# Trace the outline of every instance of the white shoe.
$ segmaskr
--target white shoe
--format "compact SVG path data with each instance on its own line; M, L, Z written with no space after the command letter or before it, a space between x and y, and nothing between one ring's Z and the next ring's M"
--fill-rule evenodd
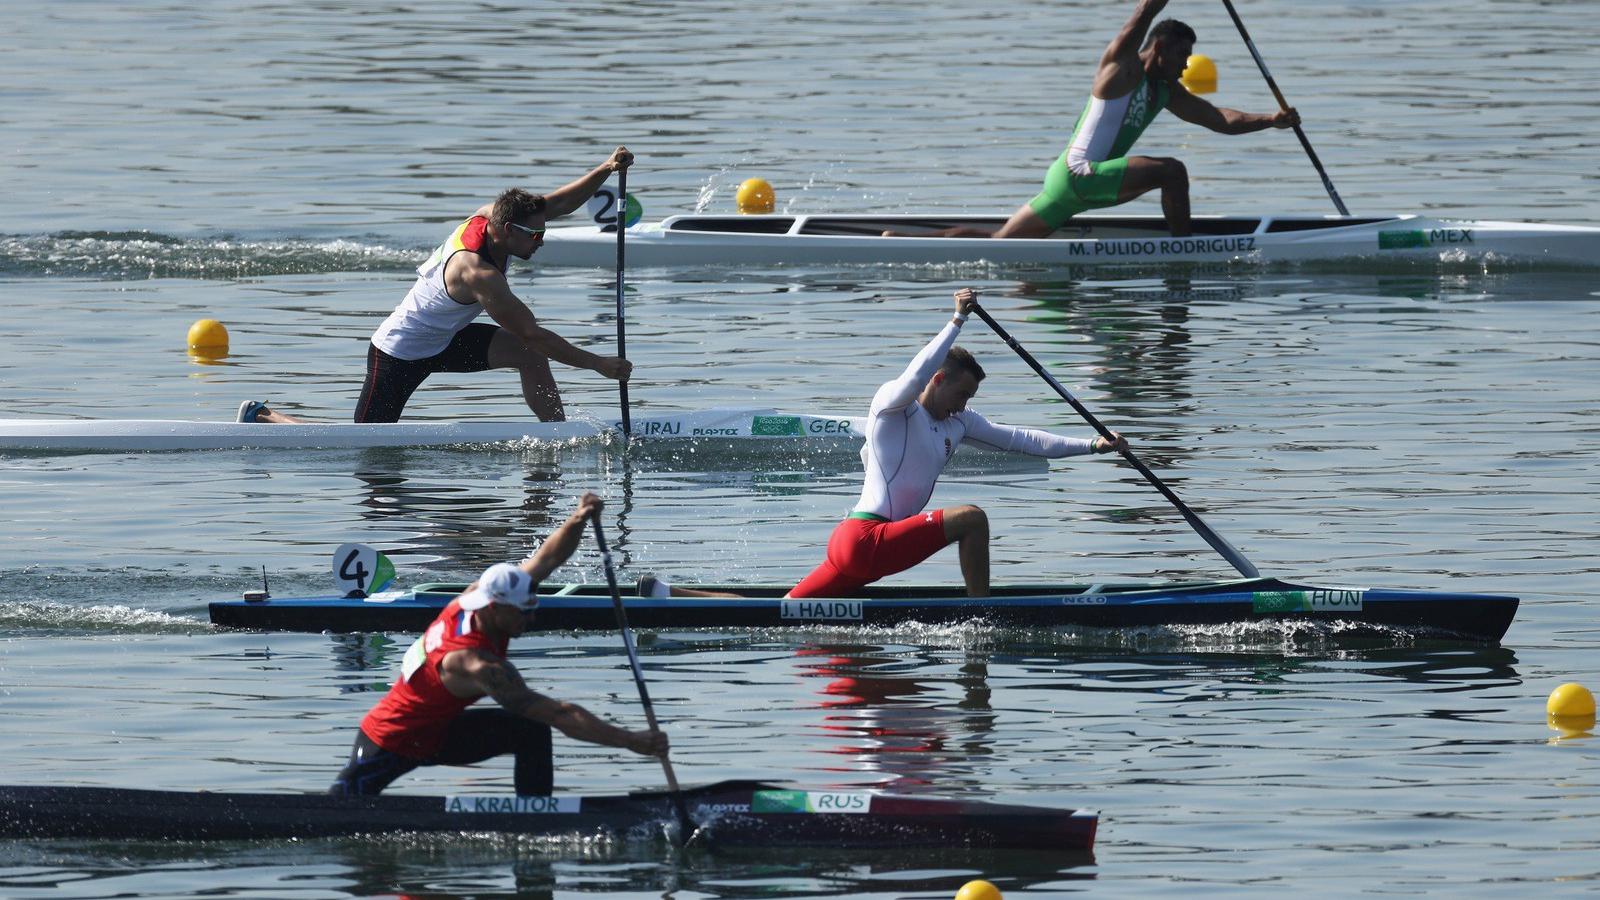
M646 574L638 580L637 592L640 597L647 597L661 599L672 597L670 584L659 576L652 574Z

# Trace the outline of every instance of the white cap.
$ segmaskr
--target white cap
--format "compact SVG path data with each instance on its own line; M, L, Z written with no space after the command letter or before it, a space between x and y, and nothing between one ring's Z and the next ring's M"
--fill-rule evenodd
M530 575L519 567L508 563L498 563L488 568L478 580L476 588L460 597L459 602L461 609L476 610L495 603L527 609L537 608L537 595L533 593L535 585Z

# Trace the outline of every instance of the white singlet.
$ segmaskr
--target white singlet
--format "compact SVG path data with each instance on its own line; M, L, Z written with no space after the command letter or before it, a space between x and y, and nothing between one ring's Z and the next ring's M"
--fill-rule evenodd
M969 409L936 421L916 399L948 354L960 329L953 319L912 361L899 377L881 386L874 396L868 419L866 441L861 453L866 471L862 493L853 511L877 515L893 522L916 514L926 505L942 470L960 443L1049 458L1058 458L1092 453L1092 440L1062 437L1049 432L996 424Z
M467 251L481 254L487 221L484 217L474 216L461 224L417 270L418 278L403 300L380 325L371 338L372 344L389 356L408 361L426 359L444 351L456 334L485 311L479 302L461 303L450 297L444 281L446 265L456 252Z

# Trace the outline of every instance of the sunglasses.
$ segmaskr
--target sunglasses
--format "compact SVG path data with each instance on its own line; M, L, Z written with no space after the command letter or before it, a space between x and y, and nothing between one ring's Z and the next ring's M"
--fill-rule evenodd
M515 223L507 223L510 228L516 229L521 231L536 239L543 239L547 230L543 228L535 229Z

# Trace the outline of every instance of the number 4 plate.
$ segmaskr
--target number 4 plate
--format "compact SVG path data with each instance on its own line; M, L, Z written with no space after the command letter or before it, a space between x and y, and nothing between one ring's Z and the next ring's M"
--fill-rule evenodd
M332 562L332 569L335 580L346 597L357 598L384 590L392 584L395 578L395 569L387 557L370 546L357 543L347 543L336 549Z

